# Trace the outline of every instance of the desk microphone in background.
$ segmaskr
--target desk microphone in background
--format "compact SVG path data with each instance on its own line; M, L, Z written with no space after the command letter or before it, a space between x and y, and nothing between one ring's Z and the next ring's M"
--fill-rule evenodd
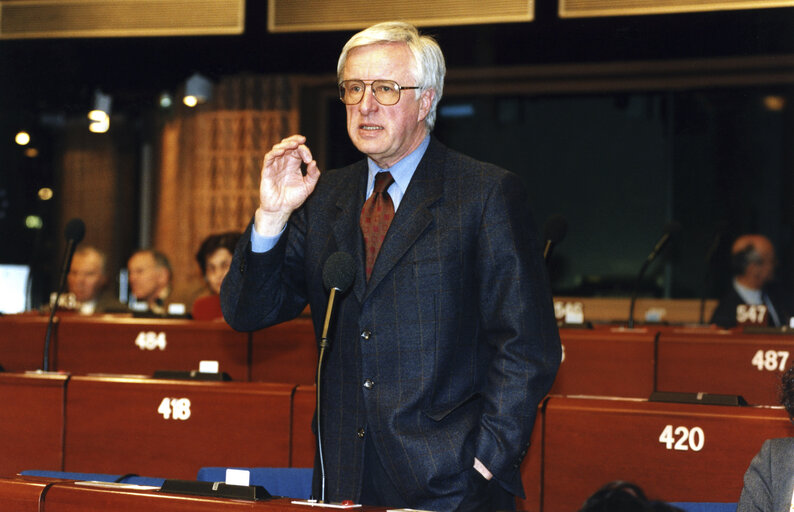
M64 290L67 276L69 272L73 255L77 245L85 237L85 225L82 219L78 218L73 218L67 222L64 232L67 243L54 303L52 304L45 337L42 370L49 371L49 351L53 321L55 313L57 309L60 297Z
M728 229L728 222L723 220L717 223L714 236L711 243L708 248L705 255L705 270L704 270L699 313L699 324L705 324L705 307L706 297L708 290L709 279L712 275L713 263L716 253L720 246L723 237Z
M562 215L556 214L548 218L544 226L544 234L545 244L543 258L544 256L544 261L548 262L554 247L566 237L568 225L567 221Z
M650 264L652 263L665 247L673 235L680 231L681 227L680 223L671 220L665 227L662 235L655 245L651 252L645 260L638 274L635 284L634 291L631 298L628 324L628 328L634 328L634 310L642 277Z
M316 425L319 461L321 474L321 494L320 501L325 503L325 494L326 478L323 454L321 419L321 380L325 351L329 347L328 332L337 295L346 292L353 282L355 275L355 265L352 257L347 252L335 252L329 256L324 265L322 274L324 286L329 290L329 298L320 343L320 349L318 359L316 386Z

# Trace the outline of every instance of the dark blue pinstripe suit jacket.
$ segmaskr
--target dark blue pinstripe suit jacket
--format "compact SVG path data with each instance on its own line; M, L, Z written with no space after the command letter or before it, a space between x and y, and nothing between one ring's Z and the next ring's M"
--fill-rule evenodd
M516 175L450 150L433 138L415 173L389 229L369 282L365 280L363 243L358 220L364 200L367 174L366 161L324 173L306 203L292 215L286 232L274 249L262 255L250 251L250 229L242 238L221 292L224 316L235 330L254 330L296 317L309 302L319 339L328 297L322 283L322 268L330 253L346 250L358 265L352 289L340 297L323 379L323 437L327 479L326 496L329 500L357 499L360 492L364 441L357 434L362 428L374 443L394 485L413 508L452 511L462 499L474 457L478 457L508 491L523 496L519 467L526 452L538 404L552 384L560 361L560 345L545 267L523 185ZM375 385L363 387L368 378Z

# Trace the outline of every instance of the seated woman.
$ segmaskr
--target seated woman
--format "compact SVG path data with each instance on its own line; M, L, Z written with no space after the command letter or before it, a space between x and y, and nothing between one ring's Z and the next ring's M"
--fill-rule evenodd
M794 510L794 437L768 439L753 459L744 476L744 484L738 504L737 512L773 512ZM782 374L781 404L785 407L790 419L794 420L794 365Z
M203 242L197 252L196 257L207 285L208 293L197 298L192 305L191 314L195 320L213 320L222 318L219 295L221 284L229 269L235 247L241 235L238 231L209 235Z

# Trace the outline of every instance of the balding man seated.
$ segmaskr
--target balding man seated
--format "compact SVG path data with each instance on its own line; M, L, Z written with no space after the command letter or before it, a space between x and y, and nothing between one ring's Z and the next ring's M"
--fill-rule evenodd
M167 315L168 301L171 290L172 271L168 258L161 252L150 249L143 249L134 253L128 261L129 282L132 294L136 300L137 306L136 311L141 307L156 315Z
M730 328L744 322L765 324L771 326L789 325L792 310L789 297L776 293L771 286L776 265L775 250L770 240L763 235L755 234L741 235L734 243L731 252L731 264L734 278L731 291L721 299L711 318L712 323L724 328ZM747 315L748 308L742 306L764 306L751 315Z
M74 297L76 302L75 307L78 312L82 314L107 313L116 313L128 311L127 307L111 295L107 287L108 280L105 254L91 246L83 246L74 253L67 278L68 290Z

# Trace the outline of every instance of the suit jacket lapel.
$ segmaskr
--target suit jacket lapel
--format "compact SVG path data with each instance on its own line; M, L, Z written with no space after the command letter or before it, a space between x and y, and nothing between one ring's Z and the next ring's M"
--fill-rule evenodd
M338 195L336 203L338 210L336 219L332 223L332 229L338 250L346 252L352 256L356 266L356 275L353 285L353 290L360 303L363 299L367 283L366 283L363 239L359 224L360 211L363 206L367 180L367 168L366 159L355 166L354 170L357 180L352 180L349 186L344 188Z
M413 176L387 233L375 263L372 274L366 288L366 296L372 291L433 221L433 214L429 208L442 197L443 183L444 147L433 138L430 143Z

